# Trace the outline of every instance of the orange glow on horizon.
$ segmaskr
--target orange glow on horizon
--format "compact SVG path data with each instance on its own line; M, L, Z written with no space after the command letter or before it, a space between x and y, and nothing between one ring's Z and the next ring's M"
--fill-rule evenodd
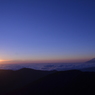
M78 58L73 59L71 58L67 59L63 58L65 59L36 59L32 60L34 59L28 60L0 60L0 64L17 64L30 63L79 63L88 61L88 58L85 58L81 59L83 58L77 59Z
M0 60L0 64L4 63L2 64L7 63L10 61L8 60Z
M0 60L0 62L3 62L5 60Z
M28 58L24 59L25 58L19 59L7 59L9 58L5 59L0 59L0 64L17 64L30 63L82 63L87 61L91 59L88 57L62 57L64 58L60 57L62 58L56 58L58 57L54 58L52 57L50 58L46 57L48 58L41 57L43 58L30 58L26 59Z

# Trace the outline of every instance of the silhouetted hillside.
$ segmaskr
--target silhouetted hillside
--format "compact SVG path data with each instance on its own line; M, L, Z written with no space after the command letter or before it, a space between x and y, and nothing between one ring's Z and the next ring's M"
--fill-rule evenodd
M9 70L0 70L0 95L6 92L11 91L14 89L20 88L26 85L27 84L28 84L34 81L47 75L56 72L54 71L44 71L36 70L25 68L15 71Z
M95 58L92 59L86 62L87 63L95 63Z
M89 72L83 72L76 70L70 70L68 71L63 71L57 72L53 74L47 75L47 76L36 81L18 90L16 90L12 92L5 94L8 95L95 95L95 73L91 72L93 73Z

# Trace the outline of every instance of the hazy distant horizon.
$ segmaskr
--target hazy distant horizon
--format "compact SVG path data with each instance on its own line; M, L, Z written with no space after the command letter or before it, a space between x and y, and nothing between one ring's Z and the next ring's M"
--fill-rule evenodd
M55 64L60 63L84 63L92 59L93 58L89 59L76 59L78 60L73 59L67 60L69 59L65 60L67 59L61 60L0 60L0 64L17 64L15 63L20 64L30 63L28 64L36 63L38 64L43 63L43 64L47 63L45 64L50 63L57 63Z

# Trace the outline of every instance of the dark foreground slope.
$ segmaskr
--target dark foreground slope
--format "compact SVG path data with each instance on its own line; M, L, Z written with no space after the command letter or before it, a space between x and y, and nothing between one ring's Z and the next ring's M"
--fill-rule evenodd
M57 72L53 74L47 75L47 76L36 81L22 88L11 92L6 94L7 95L95 95L95 73L91 72L83 72L76 70L72 70L68 71L63 71Z
M20 88L26 85L27 84L32 83L34 81L47 75L56 72L54 71L44 71L36 70L25 68L15 71L9 70L0 70L0 95L3 95L5 93L12 91L12 90Z

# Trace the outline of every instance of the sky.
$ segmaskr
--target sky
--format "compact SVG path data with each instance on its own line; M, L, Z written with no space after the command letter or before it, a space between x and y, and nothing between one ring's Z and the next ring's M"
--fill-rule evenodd
M12 63L47 63L51 62L55 63L62 62L82 62L86 61L95 57L95 0L0 0L0 62L7 63L7 62Z

